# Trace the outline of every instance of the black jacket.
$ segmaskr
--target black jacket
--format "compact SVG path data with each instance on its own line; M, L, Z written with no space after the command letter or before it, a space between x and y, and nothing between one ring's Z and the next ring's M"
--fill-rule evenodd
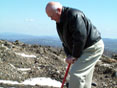
M87 19L85 15L79 10L67 7L63 7L62 12L60 19L60 22L58 23L56 23L57 29L57 31L61 40L62 41L65 52L68 55L70 55L77 58L81 56L83 51L83 50L92 45L101 39L100 34L97 30L95 26L93 25L89 19Z

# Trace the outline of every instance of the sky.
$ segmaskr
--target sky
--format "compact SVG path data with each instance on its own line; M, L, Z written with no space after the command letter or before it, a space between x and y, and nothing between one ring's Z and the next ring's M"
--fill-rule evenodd
M45 12L45 8L48 2L52 0L0 0L0 33L15 33L31 35L38 36L58 36L58 35L56 31L56 25L55 21L53 21L47 16ZM80 10L84 12L84 14L88 17L101 33L101 36L104 38L110 38L117 39L117 0L54 0L52 1L57 1L61 3L64 6L75 8Z

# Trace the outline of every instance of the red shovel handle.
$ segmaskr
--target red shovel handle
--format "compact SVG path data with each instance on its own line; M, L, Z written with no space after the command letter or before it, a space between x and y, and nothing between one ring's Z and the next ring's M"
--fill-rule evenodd
M65 75L64 76L63 82L62 83L61 88L63 88L64 84L66 80L67 74L68 76L69 69L71 65L72 64L68 64Z

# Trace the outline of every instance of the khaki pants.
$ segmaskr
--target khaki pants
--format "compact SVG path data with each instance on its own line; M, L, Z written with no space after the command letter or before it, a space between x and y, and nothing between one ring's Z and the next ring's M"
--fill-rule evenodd
M69 82L69 88L91 88L92 78L95 65L98 60L99 60L103 53L104 49L104 45L102 40L100 40L100 41L91 46L84 50L82 56L79 58L78 59L71 67L69 74L70 75Z

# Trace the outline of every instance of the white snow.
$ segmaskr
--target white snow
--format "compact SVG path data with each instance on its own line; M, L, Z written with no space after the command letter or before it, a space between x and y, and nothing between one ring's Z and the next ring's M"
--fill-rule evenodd
M109 64L102 64L102 66L108 67L112 66Z
M17 68L12 64L10 64L11 67L15 69Z
M62 84L58 81L54 80L50 78L40 77L41 78L36 78L28 79L23 82L23 84L28 85L29 84L34 85L38 84L36 85L43 85L44 87L44 85L56 87L60 87L61 85Z
M30 68L17 68L17 70L22 71L28 71L32 69Z
M61 86L61 82L54 80L50 78L40 77L36 78L32 78L28 79L23 82L20 83L16 81L4 80L0 80L0 83L9 84L23 85L38 85L47 86L60 87Z
M20 84L16 81L13 81L7 80L0 80L0 83L9 84Z
M23 57L32 58L36 58L36 56L34 55L29 55L22 53L14 53Z
M17 68L12 64L10 64L11 67L20 71L28 71L32 69L30 68Z

